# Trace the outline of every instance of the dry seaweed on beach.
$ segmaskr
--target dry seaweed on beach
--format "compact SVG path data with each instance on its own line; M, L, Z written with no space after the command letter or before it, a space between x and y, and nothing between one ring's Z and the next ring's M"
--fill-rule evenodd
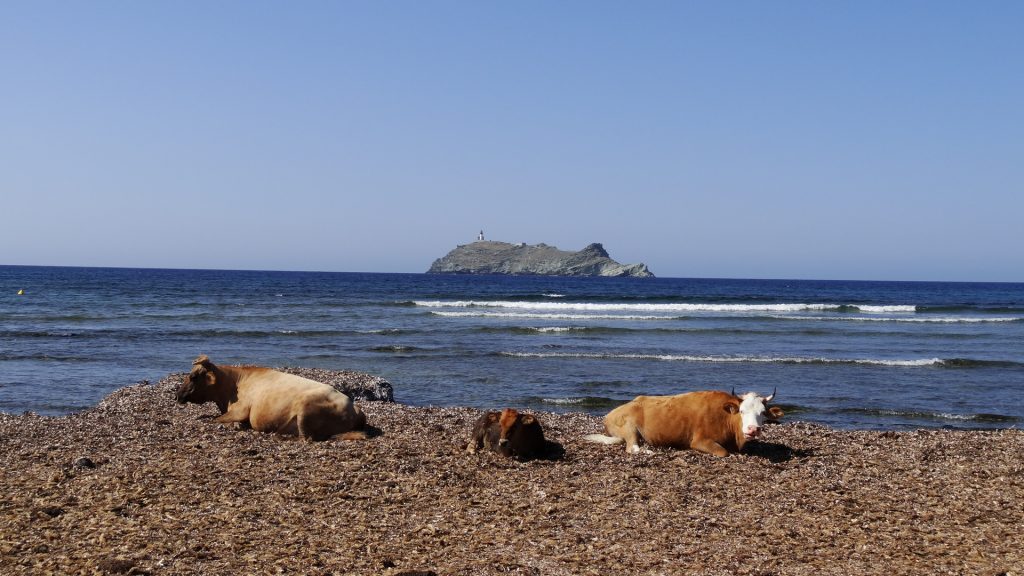
M0 415L0 569L3 574L577 574L1020 574L1024 563L1024 461L1024 430L870 432L840 431L800 422L775 425L741 454L719 459L690 451L656 450L653 454L626 455L621 447L581 443L580 436L601 430L600 419L586 415L539 413L547 437L565 450L561 458L521 463L490 452L468 455L463 448L480 409L413 407L387 402L359 401L379 435L367 441L312 442L226 427L212 422L215 406L175 405L172 392L183 376L175 373L154 385L138 384L112 393L94 409L68 416ZM319 372L315 375L336 385L368 375Z

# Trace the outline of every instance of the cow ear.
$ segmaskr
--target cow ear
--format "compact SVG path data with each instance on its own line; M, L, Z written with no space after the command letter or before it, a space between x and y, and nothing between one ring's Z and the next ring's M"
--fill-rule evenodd
M776 406L771 406L773 407L768 408L768 413L772 419L778 419L784 417L784 412L780 408Z
M734 414L739 412L739 405L733 402L725 402L723 409L730 414Z
M532 424L535 420L535 418L531 415L524 415L521 420L522 423L527 425Z
M491 412L487 414L487 421L490 423L494 423L498 421L499 419L499 414L495 412Z
M206 371L205 376L206 386L211 386L215 385L217 379L215 373L212 371Z

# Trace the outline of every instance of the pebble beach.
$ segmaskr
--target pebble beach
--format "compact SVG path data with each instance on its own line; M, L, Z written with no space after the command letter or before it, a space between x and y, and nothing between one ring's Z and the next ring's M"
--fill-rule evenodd
M171 374L154 384L144 383L119 389L90 410L60 417L0 414L0 574L380 574L384 575L577 574L954 574L1023 575L1024 430L841 431L792 419L771 427L742 453L721 459L690 451L659 449L652 454L628 455L620 447L585 443L580 436L602 430L598 416L536 412L553 447L551 458L519 463L493 453L467 454L464 447L480 409L407 406L391 402L358 400L376 433L370 440L311 442L214 424L215 405L176 405L173 392L184 374ZM328 371L289 370L331 381ZM333 372L333 380L355 376Z

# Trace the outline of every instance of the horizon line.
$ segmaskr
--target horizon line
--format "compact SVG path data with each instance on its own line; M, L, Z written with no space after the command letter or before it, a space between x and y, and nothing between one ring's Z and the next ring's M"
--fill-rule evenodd
M1024 280L1018 281L967 280L918 280L815 278L749 277L656 276L652 278L633 278L585 276L523 274L475 274L451 273L357 271L319 270L270 269L258 268L206 268L202 267L192 268L157 266L116 266L5 264L0 263L0 267L43 268L61 268L119 270L190 271L229 272L301 273L312 274L377 274L474 277L490 276L540 278L601 278L610 280L623 279L640 282L664 280L715 280L738 281L788 281L811 282L853 282L876 283L934 283L985 284L1024 284Z

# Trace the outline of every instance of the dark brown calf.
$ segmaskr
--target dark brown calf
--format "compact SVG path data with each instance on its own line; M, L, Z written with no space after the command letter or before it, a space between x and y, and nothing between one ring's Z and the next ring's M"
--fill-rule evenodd
M466 448L467 452L474 453L482 448L495 451L507 457L514 457L521 460L528 460L542 456L546 449L546 443L540 422L532 415L519 413L513 409L506 409L499 413L495 411L488 412L481 416L474 425L471 438Z

